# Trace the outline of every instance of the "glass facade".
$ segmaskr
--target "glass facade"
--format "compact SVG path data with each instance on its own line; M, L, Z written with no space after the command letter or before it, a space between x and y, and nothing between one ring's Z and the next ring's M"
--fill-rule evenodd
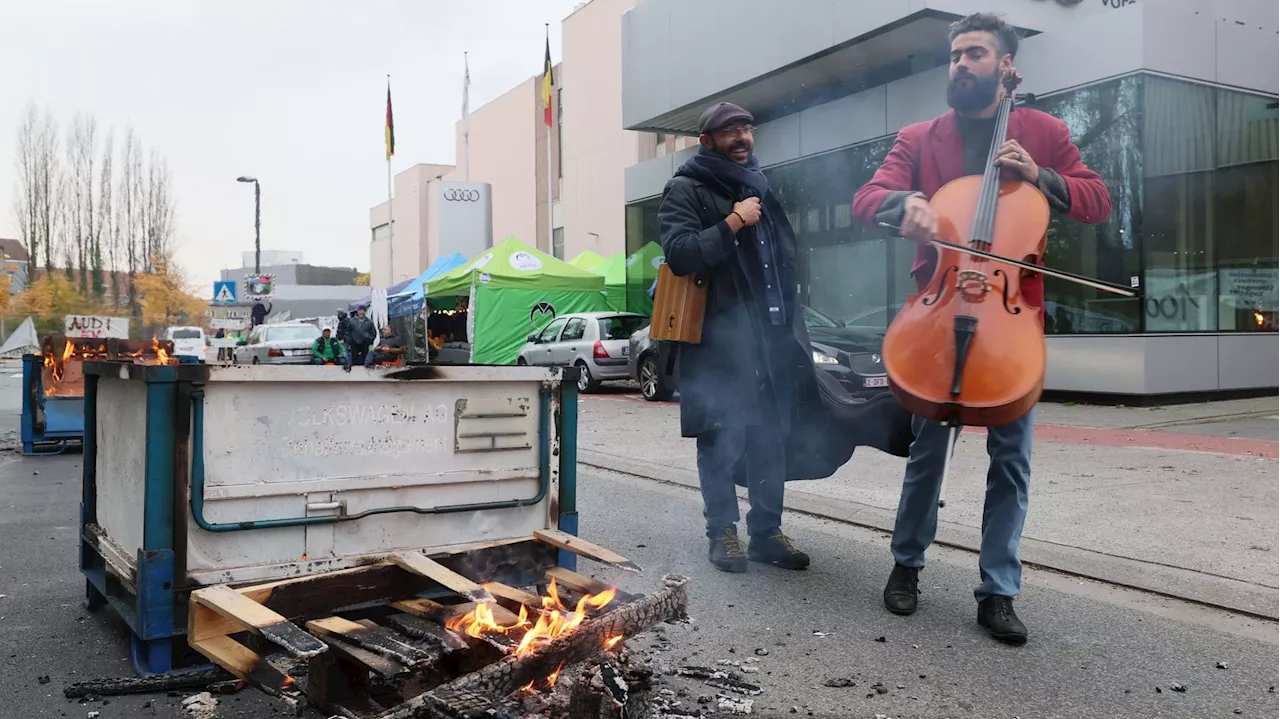
M1046 331L1051 334L1116 334L1194 332L1276 332L1277 315L1277 239L1280 229L1277 206L1277 99L1149 75L1134 75L1037 99L1035 107L1065 121L1084 160L1107 184L1113 203L1112 216L1099 225L1086 225L1054 214L1048 233L1044 262L1051 267L1143 290L1144 298L1127 299L1055 278L1046 278ZM805 304L848 325L883 331L914 284L908 275L914 247L882 231L852 222L850 202L855 190L870 179L894 141L887 137L765 170L798 236L800 298ZM627 253L657 239L657 197L627 207ZM629 298L649 288L629 275Z

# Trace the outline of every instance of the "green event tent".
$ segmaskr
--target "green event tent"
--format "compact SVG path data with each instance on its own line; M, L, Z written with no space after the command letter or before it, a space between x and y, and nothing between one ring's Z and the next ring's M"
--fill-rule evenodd
M605 280L605 295L610 310L622 311L626 310L627 275L626 256L622 253L616 253L590 269L594 273L601 275Z
M567 262L572 265L581 269L587 270L591 270L605 261L605 259L596 253L590 250L585 250Z
M665 259L665 254L661 246L651 241L626 258L625 271L625 287L626 307L628 311L651 316L653 304L648 290L655 284L658 273L658 268Z
M468 336L471 340L471 362L478 364L513 364L530 333L540 330L557 316L569 313L607 310L603 276L574 267L510 237L454 270L424 284L424 294L429 299L469 296Z

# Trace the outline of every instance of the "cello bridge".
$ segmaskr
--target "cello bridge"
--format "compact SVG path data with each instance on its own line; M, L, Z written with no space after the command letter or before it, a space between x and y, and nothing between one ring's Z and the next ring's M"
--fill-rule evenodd
M967 301L980 301L991 288L987 275L983 272L971 269L959 271L957 278L956 289Z

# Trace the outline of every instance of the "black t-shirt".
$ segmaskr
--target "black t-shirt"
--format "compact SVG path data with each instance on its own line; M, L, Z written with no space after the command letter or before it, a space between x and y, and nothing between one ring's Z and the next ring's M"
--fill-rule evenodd
M958 117L962 141L964 161L964 174L969 175L985 175L992 140L995 128L996 118L972 118Z

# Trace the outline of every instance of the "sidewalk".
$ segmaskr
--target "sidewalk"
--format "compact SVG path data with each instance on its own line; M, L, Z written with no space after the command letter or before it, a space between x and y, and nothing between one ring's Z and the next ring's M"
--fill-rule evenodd
M1039 409L1031 504L1021 549L1025 562L1269 618L1277 618L1277 457L1275 398L1152 409L1045 404ZM586 465L696 487L695 442L679 438L677 405L649 404L620 394L587 397L580 407L580 460ZM788 508L887 531L892 529L905 460L873 451L860 451L832 479L792 483L788 489ZM986 464L984 432L970 428L961 434L938 537L940 543L977 550ZM1227 435L1233 422L1247 428L1246 434L1266 436L1249 423L1271 422L1271 440Z

